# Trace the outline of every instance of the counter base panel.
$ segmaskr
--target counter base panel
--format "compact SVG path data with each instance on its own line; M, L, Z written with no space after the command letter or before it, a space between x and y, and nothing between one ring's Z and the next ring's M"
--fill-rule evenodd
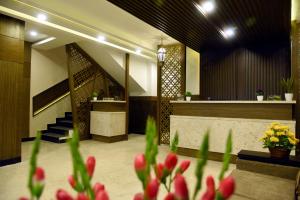
M102 142L108 143L112 143L122 141L128 140L128 135L121 135L109 137L105 136L97 135L92 135L92 139Z

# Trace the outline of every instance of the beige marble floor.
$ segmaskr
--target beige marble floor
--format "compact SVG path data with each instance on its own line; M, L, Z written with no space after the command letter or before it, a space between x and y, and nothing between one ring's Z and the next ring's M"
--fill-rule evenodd
M140 135L130 135L129 140L127 141L109 144L99 142L90 140L81 142L81 151L83 156L94 155L97 160L97 165L93 181L99 181L105 184L110 196L111 200L128 200L133 198L134 194L141 191L141 186L136 177L133 167L133 159L136 154L144 151L145 137ZM67 144L57 144L46 142L42 142L41 150L39 156L38 163L46 170L46 187L42 199L54 199L55 191L59 188L64 188L71 192L71 189L67 182L67 178L71 173L71 164L69 150ZM16 199L21 196L28 195L26 186L30 153L32 142L26 142L22 144L22 162L14 165L0 167L0 200L11 200ZM189 158L192 162L190 169L186 172L186 177L190 188L194 188L194 172L196 159L180 156L180 160ZM221 165L219 162L209 161L205 171L205 176L210 175L218 176ZM163 160L168 151L168 146L159 146L160 154L157 160ZM165 191L163 187L160 188L160 200L164 196ZM235 165L231 165L229 172L235 168Z

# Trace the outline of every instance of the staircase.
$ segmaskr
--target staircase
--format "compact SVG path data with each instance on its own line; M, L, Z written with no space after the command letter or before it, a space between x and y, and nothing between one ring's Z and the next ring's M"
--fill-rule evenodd
M66 112L65 115L65 117L61 118L56 118L56 123L54 124L48 124L47 126L47 130L43 130L42 133L42 140L58 143L62 143L66 142L69 137L69 135L71 135L73 131L73 127L72 114L71 112Z

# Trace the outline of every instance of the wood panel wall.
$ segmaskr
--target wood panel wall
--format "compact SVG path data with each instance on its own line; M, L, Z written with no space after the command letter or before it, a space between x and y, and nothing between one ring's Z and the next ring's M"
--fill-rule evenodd
M293 21L292 26L292 74L294 78L295 82L295 83L294 93L297 104L296 102L296 134L297 138L300 138L300 22ZM296 155L300 157L300 145L299 143L296 149Z
M209 51L201 53L200 76L201 74L200 93L203 99L207 99L209 96L211 99L222 100L254 100L256 97L255 93L257 89L262 89L265 93L265 98L270 95L284 95L280 83L280 79L284 77L289 77L291 72L290 67L290 48L289 44L277 44L273 45L267 44L258 44L260 45L249 47L243 47L224 50Z
M156 120L157 112L157 97L153 96L133 96L129 97L129 133L132 133L145 134L145 127L148 116L150 116Z
M24 68L24 22L4 15L0 14L0 90L2 93L0 97L0 165L8 164L20 161L21 155L21 136L23 131L25 132L28 126L27 121L29 117L29 112L25 116L26 109L21 108L24 106L29 106L28 101L23 101L24 96L28 96L29 88L27 79L30 78L28 70L28 66Z

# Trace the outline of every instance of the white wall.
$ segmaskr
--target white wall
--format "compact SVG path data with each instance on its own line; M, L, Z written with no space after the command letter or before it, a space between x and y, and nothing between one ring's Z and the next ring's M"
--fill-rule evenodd
M200 91L200 54L192 49L191 49L188 47L186 47L186 91L190 91L193 95L199 95Z
M38 130L43 130L47 128L47 123L54 123L57 117L63 117L64 113L71 111L70 97L68 96L63 99L42 112L34 117L32 115L32 97L47 89L52 86L65 79L68 78L67 63L67 58L64 47L60 47L48 51L44 51L33 49L32 48L31 67L30 102L30 136L33 137Z

